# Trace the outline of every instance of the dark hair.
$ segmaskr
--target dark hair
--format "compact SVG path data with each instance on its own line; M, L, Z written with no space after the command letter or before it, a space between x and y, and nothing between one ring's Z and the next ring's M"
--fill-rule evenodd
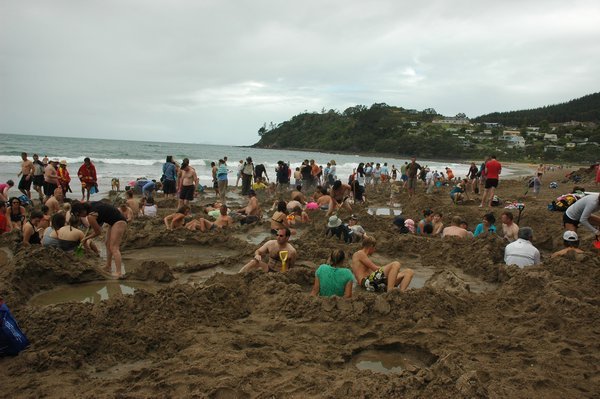
M51 221L51 225L54 230L57 231L62 227L64 226L66 222L66 218L64 213L62 212L57 212L52 216Z
M424 217L429 217L427 216L433 215L434 212L433 211L429 209L425 209L424 211L423 209L423 213Z
M172 155L168 155L167 157L166 155L166 162L171 162L172 164L173 160Z
M29 219L39 219L43 218L43 215L41 211L37 210L33 210L30 215Z
M423 228L423 233L426 234L432 234L433 232L433 226L430 224L425 224Z
M286 237L290 237L291 236L291 232L289 228L281 228L277 230L285 230L285 235Z
M514 218L514 217L512 213L513 212L508 211L505 211L501 214L504 215L508 218L508 219L512 221Z
M89 157L85 157L84 159L84 163L91 163L91 159Z
M301 191L302 190L302 186L301 185L297 185L296 188L297 191Z
M10 205L12 205L14 200L17 200L21 206L22 203L21 200L17 197L11 197L9 200Z
M41 211L44 215L45 214L49 211L49 207L45 205L42 205L41 207Z
M285 201L282 200L278 202L277 206L277 210L280 212L288 213L287 212L287 205Z
M12 186L10 187L14 186L14 181L9 179L8 181L7 179L7 185Z
M188 158L184 158L182 161L181 168L182 169L186 168L189 164L189 160Z
M494 214L492 213L488 213L483 216L483 219L487 220L490 224L494 224L496 220Z
M190 208L188 205L183 205L177 209L176 213L179 213L184 214L191 209Z
M451 219L451 224L459 227L462 222L462 218L459 216L453 216L452 221Z
M337 180L333 183L332 188L335 190L339 189L342 185L342 182L339 180Z
M71 207L71 213L76 216L80 216L78 215L82 212L80 211L86 211L88 214L91 209L91 208L88 202L82 203L78 201L73 201Z
M345 258L345 253L343 250L337 249L336 250L332 250L329 256L328 263L332 266L336 266L341 265Z

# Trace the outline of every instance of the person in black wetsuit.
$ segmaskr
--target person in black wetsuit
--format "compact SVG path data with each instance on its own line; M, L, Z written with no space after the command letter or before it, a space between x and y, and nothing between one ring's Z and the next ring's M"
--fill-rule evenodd
M41 239L40 232L41 230L38 226L43 216L43 214L39 211L32 211L29 219L23 226L23 246L29 246L33 244L41 244Z
M114 257L116 271L114 275L118 277L122 276L121 257L120 246L123 236L127 229L127 223L125 218L117 208L109 204L100 201L83 203L75 202L72 205L72 214L81 218L87 217L92 232L82 239L84 242L102 234L102 225L106 223L109 227L106 233L105 241L107 253L107 260L105 268L107 272L112 273L112 261Z

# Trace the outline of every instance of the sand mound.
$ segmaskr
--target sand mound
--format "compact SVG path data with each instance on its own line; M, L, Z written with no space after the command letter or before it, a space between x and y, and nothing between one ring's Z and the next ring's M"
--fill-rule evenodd
M64 284L102 279L99 258L80 259L51 249L18 250L13 237L1 238L11 250L0 253L0 293L8 302L33 345L17 357L0 359L5 375L2 397L212 397L404 397L408 398L487 397L596 397L600 389L600 350L595 326L600 322L600 258L589 246L588 234L581 230L584 255L550 259L550 252L562 247L560 214L547 211L545 205L554 193L548 190L537 199L528 198L520 223L534 228L534 243L542 252L544 264L526 269L503 265L504 240L493 236L471 240L429 238L400 234L392 223L393 217L369 215L369 206L389 207L389 192L368 193L369 204L352 209L366 230L378 239L376 255L433 270L423 288L380 294L357 291L352 299L310 297L315 268L326 259L332 249L343 248L351 255L361 244L345 244L335 238L324 238L326 218L320 211L311 213L312 223L302 228L292 241L300 253L300 265L286 273L225 274L247 262L256 246L222 232L194 233L183 230L167 233L157 220L140 219L130 226L123 248L138 255L146 248L172 250L187 248L214 249L214 256L177 266L156 257L142 260L140 267L130 271L129 279L172 282L153 293L139 289L134 295L120 296L98 303L68 303L39 307L26 302L36 293ZM444 212L444 221L461 214L474 228L485 212L474 202L455 206L447 199L447 187L435 194L410 198L404 193L396 194L404 215L416 219L424 207ZM403 361L400 372L385 374L359 370L356 359L367 352L390 354ZM500 195L509 201L524 194L522 181L501 182ZM492 283L495 289L476 294L467 278ZM221 271L197 283L187 284L184 277L212 270ZM262 227L247 226L234 233L249 234ZM503 209L494 208L497 219Z

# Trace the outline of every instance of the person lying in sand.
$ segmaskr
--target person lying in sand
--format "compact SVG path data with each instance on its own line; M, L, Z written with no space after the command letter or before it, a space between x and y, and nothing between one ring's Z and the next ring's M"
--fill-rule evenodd
M375 252L376 240L371 236L366 236L362 242L362 249L354 253L351 264L353 273L359 285L368 291L389 292L398 286L401 291L405 291L408 287L413 277L414 273L412 269L406 268L400 272L400 263L396 261L390 263L382 267L378 266L368 258Z
M558 251L554 252L550 257L553 258L566 255L570 253L580 254L585 252L579 248L579 238L576 232L568 230L564 232L563 237L564 248Z
M172 230L183 227L185 223L185 217L189 215L190 211L190 207L187 205L183 205L174 213L167 216L163 219L167 230Z
M221 205L220 213L215 222L212 222L204 218L195 219L185 224L185 228L186 228L192 231L200 230L202 232L213 230L219 228L219 229L226 228L233 225L234 221L228 214L228 207L225 205Z
M261 269L265 272L277 272L282 271L282 258L286 256L286 267L289 268L293 267L297 258L297 250L288 242L291 234L290 229L279 229L277 233L277 239L267 241L263 246L256 250L254 258L240 269L240 273ZM266 254L269 257L266 263L263 259Z
M302 205L306 204L306 197L302 192L302 187L301 185L297 185L293 191L292 189L290 196L291 200L300 202Z

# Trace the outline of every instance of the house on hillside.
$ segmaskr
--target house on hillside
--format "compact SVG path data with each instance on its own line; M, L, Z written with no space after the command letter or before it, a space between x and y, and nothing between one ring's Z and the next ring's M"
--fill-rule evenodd
M568 142L570 143L566 143L565 146L566 149L572 149L576 147L576 143Z
M552 151L559 152L563 152L565 149L565 147L556 145L546 145L544 148L544 152Z
M468 125L470 124L470 120L468 118L464 117L445 117L441 119L432 120L434 121L431 123L438 124L442 124L461 125Z
M484 122L482 123L484 124L486 128L490 128L490 129L492 128L501 126L501 124L500 123Z
M557 142L558 140L558 138L556 134L554 134L546 133L545 135L544 133L543 139L544 141Z
M524 148L525 146L525 140L522 136L518 135L504 135L499 138L499 140L504 141L507 148Z

